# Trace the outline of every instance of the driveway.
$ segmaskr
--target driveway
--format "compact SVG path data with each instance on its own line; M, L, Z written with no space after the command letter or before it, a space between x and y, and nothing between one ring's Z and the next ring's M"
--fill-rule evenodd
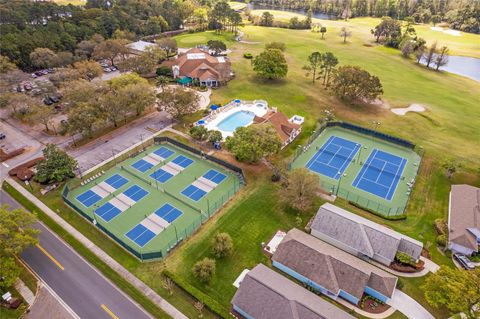
M81 171L83 172L97 165L118 153L139 142L144 141L162 129L171 124L171 120L166 112L157 112L155 111L136 120L110 133L98 138L87 144L75 149L67 150L70 156L74 157L78 162Z
M406 316L411 319L435 319L427 310L411 297L401 291L396 289L394 293L393 298L386 303L395 308Z

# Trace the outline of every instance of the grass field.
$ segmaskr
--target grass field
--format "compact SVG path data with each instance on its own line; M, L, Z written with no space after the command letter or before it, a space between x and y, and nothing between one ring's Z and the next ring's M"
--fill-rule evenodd
M410 187L407 183L416 178L420 158L413 150L398 146L380 139L373 139L369 136L338 127L327 128L312 142L307 150L301 153L291 165L292 169L304 167L317 166L312 162L320 161L324 162L331 159L325 152L324 145L331 145L330 138L341 138L359 145L355 153L351 156L351 160L343 161L342 158L336 157L330 161L340 160L339 165L335 166L335 171L340 166L345 169L339 176L328 176L321 172L315 172L320 178L322 187L325 191L330 192L386 217L393 218L403 216L409 197ZM379 182L369 182L374 188L361 189L355 186L355 182L362 180L366 174L374 173L363 167L369 163L369 157L378 153L376 150L397 156L407 161L401 173L397 172L401 169L395 165L393 170L397 176L399 174L403 176L396 181L391 173L384 173L385 166L390 164L383 163L379 164L382 168L379 175L371 178ZM392 192L391 199L380 192L388 187L388 192ZM335 163L328 165L321 164L320 170L331 168ZM322 152L326 159L318 159L318 152ZM379 180L384 178L389 179L383 182ZM387 186L383 188L382 183ZM377 193L368 192L372 190Z
M68 195L68 199L86 215L106 229L125 245L129 247L140 256L147 254L161 252L161 256L166 256L169 250L175 246L183 239L188 237L207 219L223 205L239 188L239 181L237 176L221 167L170 144L149 147L144 151L116 165L100 177L84 185L71 190ZM145 223L146 216L154 212L165 204L169 204L180 211L181 215L172 221L167 220L170 224L149 241L143 244L128 237L127 233L140 223ZM110 220L102 216L99 211L103 205L135 185L139 186L148 193L136 203ZM197 201L185 196L181 192L197 179L212 169L225 175L225 178L219 185ZM101 199L93 205L85 205L78 197L97 185L109 180L112 176L121 176L128 181L118 188L111 194ZM191 164L178 174L163 182L157 181L152 177L159 168L180 156L192 160ZM151 154L160 149L172 152L165 161L142 172L132 166L148 154Z
M247 4L243 2L229 1L228 3L233 10L241 10L245 8L246 8Z
M450 55L470 56L480 58L480 35L477 34L461 32L461 36L456 36L442 32L432 30L431 25L425 24L414 25L417 35L423 38L427 41L427 46L436 41L441 46L446 45L450 50ZM381 19L368 17L364 18L355 18L347 21L339 20L326 20L313 18L312 23L319 23L327 27L327 36L337 36L337 30L344 26L348 27L354 34L353 36L358 38L367 43L373 43L374 39L371 34L370 30L380 23ZM251 14L260 16L263 12L268 11L273 14L275 20L284 21L288 21L293 17L297 17L304 20L304 15L298 13L275 10L252 10ZM336 33L331 32L332 30Z
M290 116L296 114L307 117L302 134L292 146L284 150L277 160L289 157L300 144L304 144L326 109L333 109L337 118L371 128L372 121L381 121L379 131L409 140L426 150L407 209L407 220L388 221L352 206L340 198L335 204L422 241L436 263L443 265L452 265L450 258L437 249L433 221L438 218L446 218L448 209L448 196L451 184L465 183L480 186L479 166L480 150L477 146L480 139L480 109L477 104L480 99L480 84L472 80L444 72L434 72L401 57L399 51L375 44L369 30L380 20L366 18L347 21L322 21L327 27L326 39L322 41L320 35L308 31L246 26L241 30L245 33L244 39L258 44L236 43L232 34L208 32L182 35L176 38L181 48L203 43L211 39L222 39L233 52L229 54L236 76L226 87L213 91L213 103L225 103L236 98L248 100L264 99ZM246 167L248 185L242 195L231 208L224 212L216 223L205 225L194 239L174 252L166 262L167 268L197 290L219 301L227 310L235 290L231 284L243 269L252 267L260 262L268 264L268 260L260 251L260 244L267 241L277 229L288 230L296 225L295 220L296 213L279 204L277 187L270 182L271 172L265 167ZM310 53L316 51L332 51L339 59L341 64L358 65L379 77L383 85L385 106L404 107L412 103L419 103L428 107L426 112L397 116L385 108L346 105L337 100L318 83L313 85L302 69ZM290 69L285 80L269 81L259 79L252 70L250 61L243 58L244 53L258 54L269 41L283 41L286 45L285 55ZM236 249L232 257L217 262L217 272L211 283L204 285L192 276L191 268L196 261L211 254L211 241L216 232L230 232ZM451 38L451 50L457 54L478 56L478 35L455 37L429 30L429 26L416 26L419 33L424 31L427 42ZM447 318L449 313L444 309L435 309L428 305L420 288L425 278L410 279L405 277L403 290L411 295L437 318ZM442 166L446 160L456 160L461 166L451 180L447 179ZM339 28L345 24L354 32L346 45L338 35ZM304 226L314 211L300 215Z

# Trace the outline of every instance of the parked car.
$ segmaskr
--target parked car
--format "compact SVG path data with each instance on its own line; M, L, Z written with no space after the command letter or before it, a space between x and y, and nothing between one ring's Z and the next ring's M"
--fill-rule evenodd
M57 97L55 96L51 96L49 97L52 102L55 103L57 103L61 100Z
M460 263L462 267L468 270L474 269L475 267L475 266L468 258L468 257L462 254L455 253L454 256L455 259Z
M55 103L49 98L51 97L46 96L45 98L44 96L43 103L48 106L49 106Z
M117 69L117 67L113 66L111 66L110 69L112 71L116 71Z
M105 70L103 71L107 73L111 72L111 69L107 67L106 67L102 69Z
M0 140L2 140L6 138L6 135L5 134L0 132Z
M37 77L40 77L45 74L41 73L43 72L37 71L34 73Z
M37 77L36 73L32 73L31 76L33 78L37 78L38 76Z

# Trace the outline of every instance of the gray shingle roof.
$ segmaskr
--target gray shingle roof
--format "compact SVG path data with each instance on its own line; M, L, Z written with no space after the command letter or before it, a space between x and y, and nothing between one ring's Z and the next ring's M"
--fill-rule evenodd
M261 264L260 264L247 273L233 299L232 303L256 319L353 319L353 317L345 312L271 269Z
M364 291L367 286L379 292L388 297L392 296L396 286L397 278L390 274L354 256L297 229L291 229L278 247L272 259L284 265L307 278L327 289L337 295L340 289L360 299Z
M452 185L451 189L450 198L449 223L449 241L476 251L478 251L478 247L475 234L480 228L480 188L464 184L462 185Z
M399 250L408 254L416 260L419 258L423 247L423 243L376 223L331 204L327 203L320 207L310 228L341 243L371 258L376 254L393 262L396 252Z

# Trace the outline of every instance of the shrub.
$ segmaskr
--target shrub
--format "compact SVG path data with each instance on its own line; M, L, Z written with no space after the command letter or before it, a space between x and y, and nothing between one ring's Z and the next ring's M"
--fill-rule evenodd
M286 47L285 43L281 42L270 42L265 45L265 49L277 49L283 51L285 51Z
M253 57L254 56L250 53L244 53L244 58L248 59L252 59Z
M165 66L159 66L161 67L157 68L156 73L157 76L161 76L172 77L173 75L172 71L169 67Z
M192 270L194 274L195 277L202 282L206 283L210 281L213 276L214 275L216 266L215 265L215 260L205 257L203 260L196 262Z
M441 234L436 237L436 242L438 246L446 247L447 243L447 238L445 234Z
M212 130L208 132L208 141L212 143L218 142L222 141L223 137L221 132L217 130Z
M403 252L398 251L396 254L395 259L399 262L403 264L409 265L415 267L416 265L415 261L407 254Z
M233 249L233 243L231 238L229 234L227 233L219 233L214 237L213 242L213 251L214 255L218 258L220 258L228 256L232 253Z
M208 130L203 126L195 126L190 129L190 132L189 132L192 137L197 140L202 141L206 140L208 136Z

